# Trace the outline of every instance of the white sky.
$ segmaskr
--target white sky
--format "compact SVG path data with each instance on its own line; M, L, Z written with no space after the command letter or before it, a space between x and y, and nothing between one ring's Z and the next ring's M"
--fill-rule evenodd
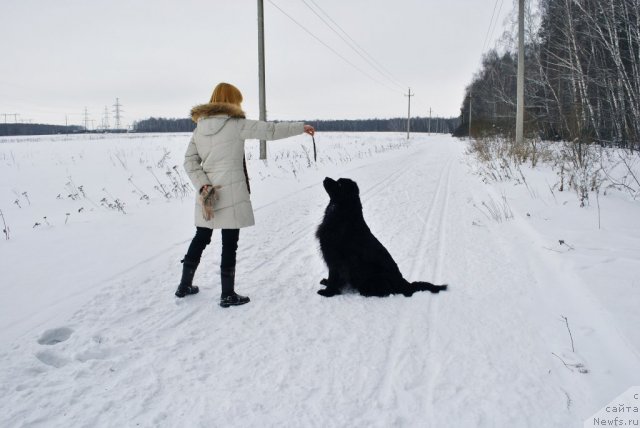
M107 105L111 112L117 96L123 106L125 123L149 117L187 117L191 106L208 101L214 85L224 80L239 87L245 98L243 106L249 117L258 117L257 2L253 0L55 0L0 0L0 38L2 44L0 68L0 121L4 121L3 113L19 113L19 120L64 124L66 114L70 124L81 124L85 106L97 127ZM267 114L269 119L313 119L380 118L405 116L407 110L406 85L416 94L412 99L412 116L428 116L430 106L434 115L458 116L465 88L480 65L482 50L496 0L272 0L282 9L355 65L386 85L377 83L350 66L280 12L269 0L264 0L265 20ZM304 4L318 5L404 86L398 88L355 53ZM500 15L488 46L502 35L505 22L513 9L513 0L499 0Z

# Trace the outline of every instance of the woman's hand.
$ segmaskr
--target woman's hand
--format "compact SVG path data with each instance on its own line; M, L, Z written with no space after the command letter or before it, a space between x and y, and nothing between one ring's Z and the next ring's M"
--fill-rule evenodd
M304 133L306 133L312 136L314 135L315 131L314 127L310 125L306 125L305 123L304 128Z

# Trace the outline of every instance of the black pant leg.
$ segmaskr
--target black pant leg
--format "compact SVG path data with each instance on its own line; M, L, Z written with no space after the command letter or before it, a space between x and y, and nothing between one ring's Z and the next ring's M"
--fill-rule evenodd
M201 255L206 247L211 241L213 230L208 228L197 227L196 233L191 243L185 256L185 261L197 264L200 262Z
M236 254L238 246L239 234L239 229L222 229L221 233L222 235L222 244L221 265L221 269L230 269L235 268L236 262Z

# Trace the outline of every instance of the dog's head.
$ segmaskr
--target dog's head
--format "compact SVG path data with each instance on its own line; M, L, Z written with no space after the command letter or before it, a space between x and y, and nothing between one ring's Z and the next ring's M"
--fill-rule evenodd
M357 183L347 178L340 178L336 181L328 177L326 177L323 182L324 187L333 203L348 203L359 202L359 189Z

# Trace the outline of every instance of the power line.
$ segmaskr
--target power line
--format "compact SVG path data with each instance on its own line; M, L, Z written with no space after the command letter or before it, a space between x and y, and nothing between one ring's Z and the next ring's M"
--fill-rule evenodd
M359 49L374 62L393 80L399 84L403 88L408 86L394 77L392 73L391 73L371 55L361 46L334 20L313 0L310 0L330 21L335 24L342 33L353 42L355 46Z
M358 55L368 63L379 73L393 84L403 89L407 85L402 84L396 79L363 48L334 20L314 1L310 0L316 8L322 12L331 23L341 31L339 32L311 7L306 0L301 0L305 5L308 8L328 27L339 37ZM345 35L343 36L340 32L341 32Z
M499 0L496 0L494 6L492 14L490 21L485 37L482 48L482 52L484 52L490 31L493 25L494 18L498 3Z
M501 0L497 15L496 16L496 20L495 20L493 29L491 32L490 40L491 39L493 39L493 35L497 27L499 17L503 6L504 0Z
M375 82L381 85L394 92L398 92L397 89L391 87L385 83L377 79L354 64L310 31L301 24L277 5L272 0L268 0L272 5L297 25L304 31L315 39L336 55L364 75Z
M489 39L489 35L491 32L491 37L493 37L493 33L495 30L499 16L504 0L500 1L500 7L496 15L496 10L498 6L498 0L495 0L494 6L492 14L488 28L485 37L482 49L483 53L487 47L487 43ZM493 26L493 31L492 29Z

